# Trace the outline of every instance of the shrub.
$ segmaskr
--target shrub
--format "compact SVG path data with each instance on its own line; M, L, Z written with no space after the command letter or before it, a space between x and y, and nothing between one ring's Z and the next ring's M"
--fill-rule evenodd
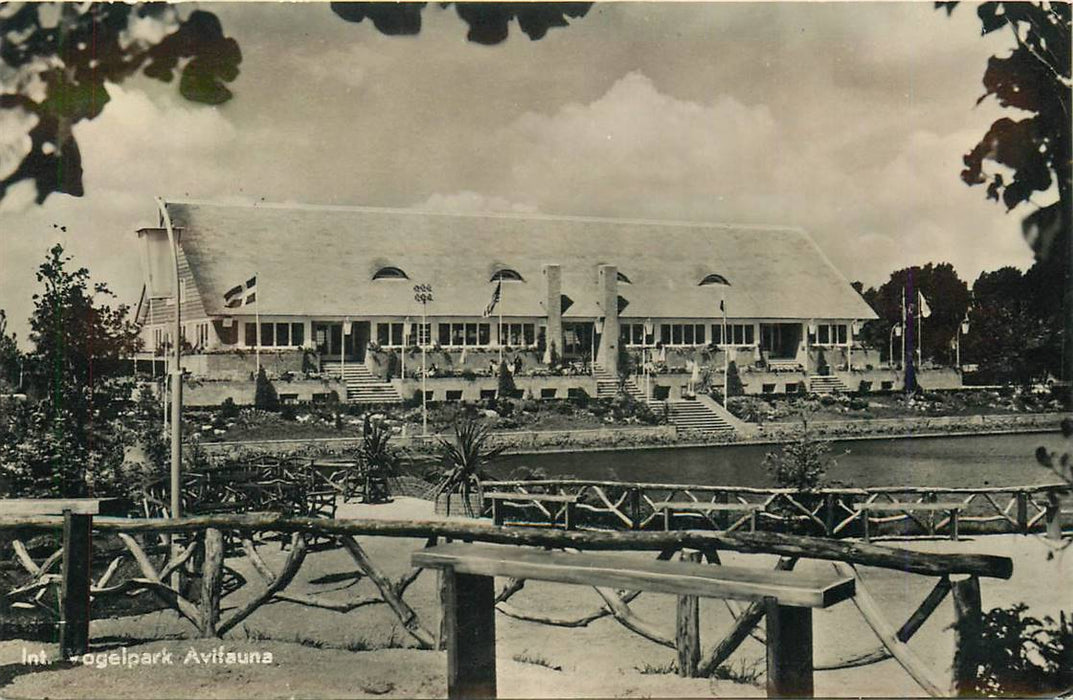
M1058 622L1046 616L1042 621L1026 614L1028 608L1023 602L1007 608L992 609L983 615L980 633L980 655L978 669L966 690L969 695L999 697L1038 697L1052 696L1068 690L1073 683L1073 633L1066 615L1063 611Z
M254 405L256 409L275 412L278 411L280 406L277 392L265 373L264 367L261 367L256 378L256 383Z
M400 361L396 351L390 351L387 356L386 369L386 379L389 380L394 377L399 376L400 370Z
M826 359L824 350L820 347L817 357L817 374L824 376L828 376L830 373L830 367Z
M297 416L296 415L296 411L294 406L289 404L283 404L280 409L280 415L282 419L289 421L295 421Z
M516 388L512 373L508 367L506 360L500 362L498 373L498 383L497 392L499 397L504 398L513 396L516 391Z
M239 416L240 410L231 397L227 397L220 405L220 417L226 420L233 420Z
M810 491L818 489L823 485L828 469L835 465L835 461L831 454L832 446L830 441L813 439L806 426L797 439L784 445L779 452L770 452L765 456L763 464L778 488L790 488L800 491Z
M858 393L862 395L866 395L870 393L872 385L872 381L868 380L861 380L858 389Z
M735 361L730 361L727 367L727 382L726 389L728 397L734 397L744 395L744 387L740 377L737 365Z

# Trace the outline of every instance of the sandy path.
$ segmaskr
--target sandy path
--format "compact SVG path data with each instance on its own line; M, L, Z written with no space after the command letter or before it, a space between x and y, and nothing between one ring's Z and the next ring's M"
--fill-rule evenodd
M288 697L443 696L445 655L402 648L413 644L385 605L368 605L345 614L281 602L261 608L223 642L231 647L274 650L274 665L252 666L51 669L35 672L21 662L22 649L37 650L41 645L0 643L0 695L24 697ZM581 628L545 627L499 615L497 619L497 649L503 695L521 697L613 696L618 697L666 696L693 697L761 695L761 686L683 679L667 674L641 674L641 669L666 668L674 659L674 651L638 637L608 617ZM1067 584L1073 571L1073 554L1047 561L1047 545L1036 537L992 536L954 543L943 541L898 543L903 546L932 551L967 551L1008 554L1016 560L1012 581L982 581L984 609L1026 601L1037 617L1073 608L1073 591ZM863 668L816 674L817 696L919 696L923 693L894 660ZM850 602L815 614L816 663L876 646L876 639ZM289 590L341 601L376 593L368 580L316 581L327 574L346 574L355 568L345 553L337 550L312 553ZM935 583L931 578L865 568L865 582L897 628ZM521 609L571 617L596 609L602 602L592 589L533 582L510 601ZM101 642L121 636L144 640L191 635L191 627L168 611L131 618L93 621L92 637ZM909 644L942 678L948 678L952 651L952 605L948 599ZM367 538L361 539L373 561L394 579L409 571L408 554L425 543L417 539ZM430 518L431 503L401 498L396 503L374 507L344 505L339 517ZM440 616L434 575L422 574L405 595L428 629L435 630ZM634 611L673 638L674 600L669 596L646 594L634 601ZM702 640L706 649L720 638L732 621L722 601L701 601ZM763 668L764 648L750 639L733 658L734 666ZM238 604L261 584L242 558L228 562L254 583L224 601L228 606ZM774 556L726 554L724 563L767 568L774 565ZM220 643L174 639L146 644L147 649L198 647L209 650ZM260 548L268 564L278 571L286 554L272 542ZM311 640L341 649L316 649L293 642ZM802 562L799 569L830 567L828 563ZM533 664L533 660L563 669L559 672Z

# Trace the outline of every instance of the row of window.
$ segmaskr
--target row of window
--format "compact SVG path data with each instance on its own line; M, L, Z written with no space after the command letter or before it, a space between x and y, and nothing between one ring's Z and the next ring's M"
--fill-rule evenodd
M304 345L304 323L268 323L262 322L260 326L260 343L257 342L257 323L246 323L244 337L246 346L252 347L259 345L263 347L298 347Z
M485 322L442 322L437 324L437 343L445 347L474 347L491 345L493 323ZM406 338L403 334L404 323L377 323L376 328L376 342L383 347L401 347L405 345L427 345L432 335L431 328L432 324L424 324L424 333L419 323L412 323ZM501 343L505 345L531 345L535 343L536 333L536 323L503 323L501 330Z
M659 324L658 333L645 335L645 324L633 323L622 323L620 327L620 341L626 345L635 346L654 345L658 342L667 346L695 346L707 344L707 324L689 323ZM754 324L735 324L726 324L726 340L723 336L724 326L720 324L711 324L711 343L718 345L755 345L756 341ZM844 324L817 324L813 342L822 345L845 345L848 341L848 327Z

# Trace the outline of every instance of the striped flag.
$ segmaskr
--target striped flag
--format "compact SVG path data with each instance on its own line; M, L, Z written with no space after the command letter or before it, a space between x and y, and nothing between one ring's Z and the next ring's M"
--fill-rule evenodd
M487 317L491 316L500 300L501 296L501 290L502 280L500 279L497 283L490 302L486 307L483 313L483 317L487 318Z
M225 304L226 308L236 308L254 303L256 300L256 287L257 279L256 276L249 278L244 284L237 285L226 292L224 296Z

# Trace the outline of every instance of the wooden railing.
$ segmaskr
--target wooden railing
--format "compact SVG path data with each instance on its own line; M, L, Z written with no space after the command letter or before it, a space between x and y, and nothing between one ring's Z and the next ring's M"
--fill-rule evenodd
M406 592L422 572L415 568L398 578L390 578L374 562L357 537L415 538L429 547L444 539L575 550L649 551L666 561L685 548L718 565L720 550L779 555L777 569L789 570L802 558L831 561L842 574L855 576L857 591L853 603L879 639L879 645L844 658L817 660L816 670L842 669L894 657L930 695L948 694L948 686L906 644L950 591L954 593L958 618L969 621L957 629L977 629L980 614L979 577L1007 579L1013 574L1010 558L977 554L939 554L896 549L885 546L769 532L745 533L718 531L578 531L494 526L484 522L357 520L332 520L274 514L209 515L178 519L130 519L89 516L96 543L118 539L123 549L106 557L79 559L82 572L74 577L88 586L86 601L139 593L152 594L190 623L197 636L216 638L226 634L262 606L274 602L288 602L343 613L374 604L387 605L417 648L432 649L442 644L438 627L429 627L406 600ZM69 553L64 551L31 553L17 537L66 528L64 516L5 517L0 513L0 532L11 539L14 556L27 573L27 580L0 597L0 616L10 608L26 607L50 610L41 600L44 593L68 581L74 567L64 562L64 575L53 573ZM603 602L600 608L575 618L562 618L522 608L509 601L524 588L524 580L510 579L494 598L499 614L548 625L580 627L607 616L655 644L675 649L675 635L638 616L629 605L641 592L595 588ZM360 573L374 585L377 594L330 600L287 590L310 552L307 542L314 538L329 540L346 551ZM939 578L936 586L897 631L885 618L855 569L861 565ZM711 675L742 643L764 616L764 606L755 603L743 608L726 601L736 620L730 632L695 664L697 675ZM255 593L236 606L221 606L221 600L236 589L227 584L227 560L244 556L261 580ZM289 536L289 551L280 569L271 569L259 552L259 538L278 532ZM961 640L954 667L956 687L976 670L972 635ZM196 604L186 587L173 585L172 573L196 574L200 581ZM121 561L132 560L138 573L122 581ZM404 547L391 547L393 557L410 556ZM71 617L88 625L89 613ZM166 534L176 538L170 547L163 545ZM236 543L229 551L227 539Z
M834 538L861 537L864 533L864 518L870 517L871 536L910 536L951 534L952 524L950 517L914 512L913 503L960 502L960 534L1028 533L1047 530L1049 518L1057 514L1053 505L1058 495L1070 490L1070 484L1058 483L1024 486L978 487L908 487L830 488L803 493L790 489L609 481L548 479L540 480L484 482L484 489L497 492L557 494L577 497L575 525L582 528L645 530L664 527L664 518L655 504L664 502L735 503L758 505L756 529ZM737 518L724 511L709 518L699 514L682 514L674 519L678 528L738 529L748 521L748 515ZM549 514L542 504L519 499L504 505L510 510L505 520L521 522L547 522ZM907 504L905 510L877 517L861 506L874 503Z

